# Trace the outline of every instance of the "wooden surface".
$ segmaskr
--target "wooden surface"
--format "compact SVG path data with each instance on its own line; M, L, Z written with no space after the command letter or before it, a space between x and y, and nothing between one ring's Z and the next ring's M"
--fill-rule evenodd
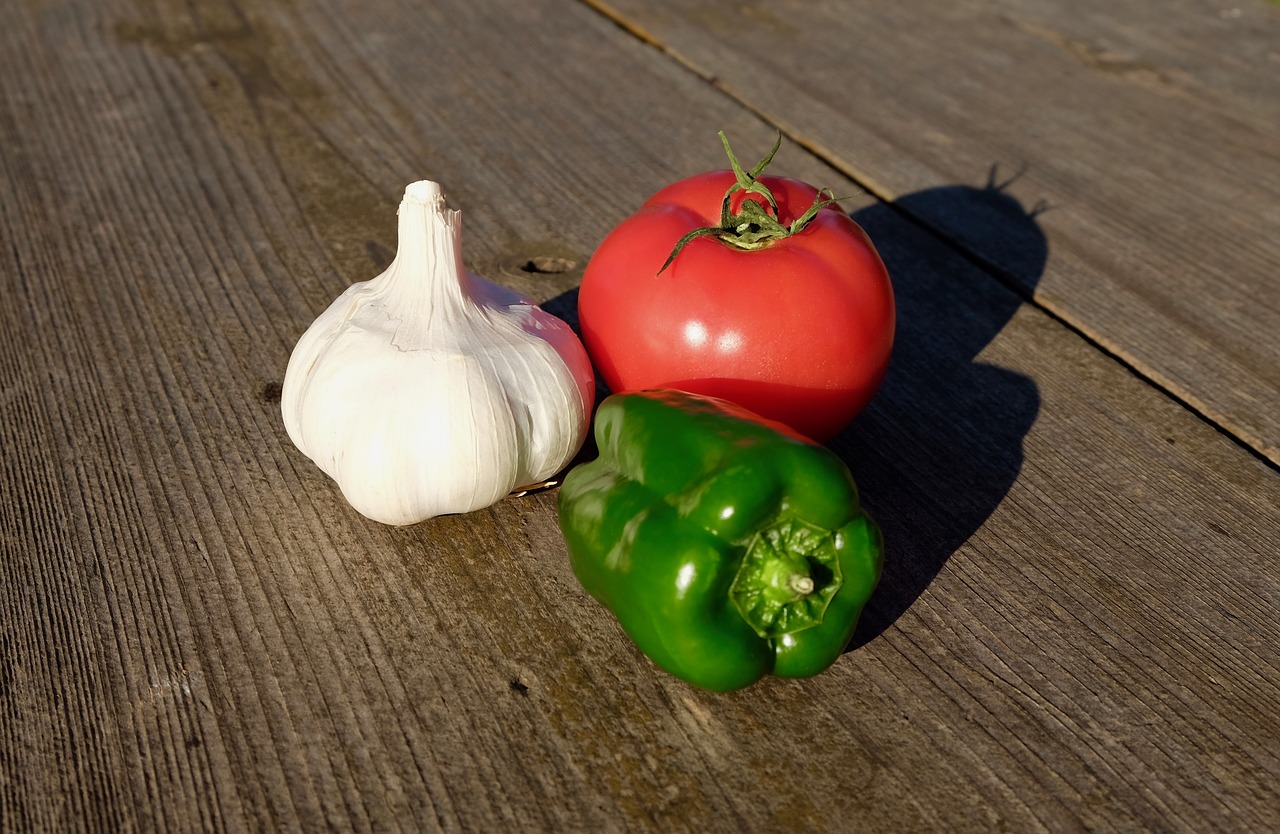
M1091 0L1065 6L1052 0L959 0L945 5L797 0L725 4L704 0L591 0L602 10L659 44L664 51L849 174L874 193L984 260L1001 280L1271 461L1280 463L1280 209L1280 10L1260 0L1242 6L1196 0L1125 3ZM993 227L931 202L928 189L955 184L981 185L992 177L1038 213L1054 255L1043 273L1021 263Z
M741 3L728 23L701 4L478 0L429 2L12 1L0 10L0 758L0 829L7 831L375 830L1264 831L1280 828L1280 476L1277 472L1277 134L1280 7L1254 2L1231 11L1199 2L1084 3L1070 15L1050 2L927 4ZM664 182L722 164L715 131L725 129L745 157L765 149L779 126L790 135L776 169L859 197L845 204L881 248L899 297L899 338L890 375L872 407L831 444L849 464L889 543L885 578L851 648L827 674L714 696L657 672L574 580L556 523L554 490L401 530L366 522L289 442L279 418L279 385L292 343L347 284L377 274L394 251L395 207L406 182L435 178L463 212L467 263L571 319L582 266L602 236ZM1002 191L983 187L991 166L1023 176ZM522 270L537 257L564 259L561 273Z

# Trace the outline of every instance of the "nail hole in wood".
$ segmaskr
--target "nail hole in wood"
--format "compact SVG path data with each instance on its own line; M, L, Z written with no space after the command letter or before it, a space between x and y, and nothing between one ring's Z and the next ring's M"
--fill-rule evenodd
M536 256L528 260L519 267L524 272L543 274L558 274L572 270L576 265L575 261L564 258L548 256Z

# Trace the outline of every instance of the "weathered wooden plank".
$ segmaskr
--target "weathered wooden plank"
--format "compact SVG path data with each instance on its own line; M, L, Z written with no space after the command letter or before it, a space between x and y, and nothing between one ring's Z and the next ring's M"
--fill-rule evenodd
M891 263L901 306L901 342L881 399L833 445L848 458L893 548L885 583L854 650L825 676L719 696L695 691L655 672L573 580L555 523L553 492L398 531L362 521L288 441L278 418L277 386L293 340L347 282L376 273L394 246L394 206L406 181L433 176L464 210L470 263L567 313L584 258L608 228L665 180L720 163L713 132L722 126L746 146L767 145L773 129L578 4L462 2L408 9L380 2L240 7L217 3L119 3L7 4L0 11L0 221L5 302L0 308L0 495L0 814L5 828L143 830L306 828L442 830L832 829L871 819L902 830L1220 829L1276 827L1277 475L891 210L867 200L851 203ZM1033 268L1046 257L1040 224L990 195L958 188L929 198L962 211L1006 212L1009 250ZM840 190L851 186L815 159L788 147L778 166ZM541 254L577 262L561 274L524 273L520 265Z
M1059 4L1048 0L968 0L939 7L923 3L827 2L650 2L646 0L589 0L591 4L647 38L864 184L996 267L1013 286L1274 462L1280 460L1280 274L1280 85L1275 84L1280 40L1280 8L1261 0L1227 6L1199 1ZM1029 206L1039 204L1052 255L1045 272L1028 272L1005 252L999 229L908 196L936 186L982 183L990 176Z

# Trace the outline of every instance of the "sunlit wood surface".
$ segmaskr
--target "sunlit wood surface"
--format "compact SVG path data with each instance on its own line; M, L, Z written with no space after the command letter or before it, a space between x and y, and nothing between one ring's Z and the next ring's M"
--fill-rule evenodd
M0 9L0 831L1266 831L1280 829L1280 162L1280 5L1259 0L1230 8L1200 0L724 3L623 0L237 2L233 0L8 0ZM403 529L367 522L289 441L279 415L280 385L291 347L314 317L350 283L377 275L394 253L396 206L407 182L436 179L463 214L467 265L573 321L581 270L602 237L664 183L723 164L718 129L753 160L783 131L776 171L856 196L843 204L873 237L893 275L899 316L894 366L873 405L830 444L848 463L888 542L886 573L850 650L826 674L717 696L657 671L574 579L557 524L554 489Z

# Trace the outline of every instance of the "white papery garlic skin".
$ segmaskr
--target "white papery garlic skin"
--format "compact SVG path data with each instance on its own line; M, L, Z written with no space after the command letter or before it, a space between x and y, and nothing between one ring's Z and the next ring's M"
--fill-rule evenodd
M594 397L594 379L587 353L569 326L525 297L469 273L462 263L460 213L446 208L439 184L423 180L408 186L399 208L397 257L382 275L349 287L306 331L292 353L283 383L282 414L291 441L336 482L355 509L373 520L394 525L413 524L444 513L462 513L490 506L519 487L546 481L572 459L584 441Z

